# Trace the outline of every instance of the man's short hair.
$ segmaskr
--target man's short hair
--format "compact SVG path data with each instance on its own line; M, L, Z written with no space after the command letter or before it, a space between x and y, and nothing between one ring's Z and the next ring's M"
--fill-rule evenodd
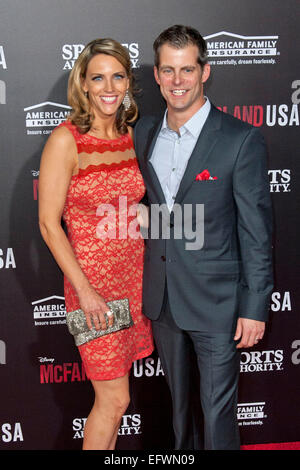
M207 46L205 40L197 30L193 28L188 26L178 25L173 25L165 30L158 36L154 42L153 47L155 56L154 61L155 65L158 69L159 65L159 57L160 49L163 44L167 44L172 47L180 49L186 47L191 44L198 46L198 62L202 68L208 61Z

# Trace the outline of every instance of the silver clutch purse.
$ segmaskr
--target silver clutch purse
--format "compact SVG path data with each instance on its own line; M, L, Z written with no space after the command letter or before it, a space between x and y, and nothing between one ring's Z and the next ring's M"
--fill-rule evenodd
M102 336L110 334L125 328L128 328L134 324L130 313L129 301L126 297L125 299L116 300L108 302L107 303L114 316L114 324L105 330L96 330L95 326L91 329L88 328L85 315L82 309L80 309L67 313L66 320L69 332L74 336L76 346L79 346L87 342ZM108 325L108 318L106 314L105 315L106 324Z

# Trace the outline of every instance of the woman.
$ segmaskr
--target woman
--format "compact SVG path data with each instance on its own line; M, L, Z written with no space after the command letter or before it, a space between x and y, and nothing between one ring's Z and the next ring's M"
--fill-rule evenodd
M124 236L124 232L136 218L127 207L136 205L144 195L145 189L135 156L132 139L132 129L127 125L137 117L137 108L132 95L132 76L128 51L113 39L98 39L89 43L78 58L69 77L68 98L72 111L67 121L55 129L45 145L41 161L39 184L39 220L42 236L63 272L66 307L67 313L82 308L89 328L94 323L96 329L106 329L105 313L110 312L106 302L118 299L128 298L134 326L93 340L79 346L81 357L95 392L95 402L86 422L83 445L83 449L114 449L121 418L129 404L128 374L133 361L150 355L153 350L153 343L150 323L141 313L142 268L144 248L143 239L138 236ZM115 208L116 220L122 219L113 237L113 223L101 224L101 220L107 222L105 208ZM68 232L68 238L61 226L61 216L65 220ZM124 213L124 201L126 201L126 219L120 208L121 199ZM109 325L113 324L113 316L109 316Z

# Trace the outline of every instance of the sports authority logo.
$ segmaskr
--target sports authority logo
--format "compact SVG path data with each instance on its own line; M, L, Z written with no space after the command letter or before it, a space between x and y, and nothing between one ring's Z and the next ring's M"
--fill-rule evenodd
M27 135L47 135L52 132L53 128L65 121L70 112L71 108L70 106L48 101L42 103L24 108L24 112L26 113L25 120L27 131Z
M66 44L62 46L62 58L64 62L63 70L71 70L73 67L75 62L85 46L82 44ZM128 49L129 54L132 68L139 68L139 43L122 43L122 45Z
M291 179L291 170L289 169L277 169L275 170L268 170L269 179L270 183L270 192L273 193L284 192L286 193L291 191L290 185Z
M84 435L84 429L87 418L74 418L72 424L72 429L75 433L73 435L73 439L83 439Z
M272 65L276 63L276 57L280 54L277 49L278 36L246 36L223 31L203 37L207 43L209 61L211 65L249 65L270 64Z
M50 297L45 298L32 302L33 308L33 315L35 326L41 326L62 324L66 324L66 310L64 301L64 297L54 295Z
M283 350L271 350L267 351L244 351L241 353L240 366L240 372L275 372L283 370Z
M122 418L121 425L119 429L118 434L120 436L124 436L141 434L141 415L139 414L134 414L132 415L124 415Z
M71 70L73 67L75 62L84 48L84 44L66 44L62 46L62 58L64 62L63 70Z
M142 419L140 414L136 414L130 415L123 415L120 427L118 433L119 436L137 435L142 433L141 428ZM72 439L82 439L84 432L84 428L87 418L74 418L72 424L72 430L75 432Z
M239 426L259 425L263 425L263 419L268 418L264 411L265 407L265 402L258 402L256 403L242 403L237 405L237 417Z
M133 69L138 68L139 66L139 44L137 43L122 43L123 46L127 48L130 56L131 65Z

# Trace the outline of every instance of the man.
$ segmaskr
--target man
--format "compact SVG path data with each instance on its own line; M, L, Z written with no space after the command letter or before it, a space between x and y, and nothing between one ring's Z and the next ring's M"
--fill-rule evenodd
M239 449L240 445L236 414L240 348L251 347L263 338L272 286L271 237L271 207L267 176L265 146L261 134L253 127L217 110L204 95L203 86L210 74L205 41L194 28L176 25L162 32L154 43L155 59L154 76L168 107L163 118L143 117L135 128L136 151L146 186L151 217L148 238L146 242L143 294L144 313L152 320L154 336L173 400L173 422L176 449L201 449L192 421L194 417L190 413L189 397L191 380L190 359L191 344L196 354L200 377L200 396L204 419L204 449ZM152 236L159 216L152 216L159 206L168 207L170 236L163 236L164 227L160 229L159 236ZM191 241L191 235L202 229L204 238L195 241L195 247Z

